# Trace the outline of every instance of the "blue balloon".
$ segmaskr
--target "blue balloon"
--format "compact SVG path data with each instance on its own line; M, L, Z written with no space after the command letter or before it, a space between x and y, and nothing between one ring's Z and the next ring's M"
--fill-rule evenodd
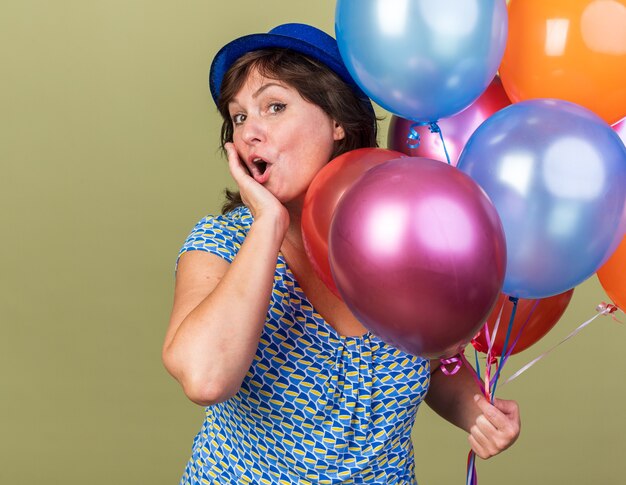
M617 246L622 237L621 217L626 207L626 148L617 135L606 122L586 108L566 101L553 99L535 99L510 105L491 116L472 135L460 156L457 168L468 174L485 190L497 209L503 224L507 245L507 264L503 292L509 295L528 299L548 297L571 289L595 273Z
M335 30L341 56L353 77L363 90L379 105L398 116L416 121L433 121L456 114L474 102L489 85L496 73L503 55L507 38L508 22L506 0L337 0Z

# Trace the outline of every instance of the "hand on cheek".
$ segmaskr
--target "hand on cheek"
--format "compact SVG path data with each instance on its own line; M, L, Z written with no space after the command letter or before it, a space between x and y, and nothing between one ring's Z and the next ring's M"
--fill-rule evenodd
M475 400L481 412L472 426L468 439L472 449L480 458L487 459L505 450L515 442L520 432L520 420L518 404L514 401L495 399L494 404L489 403L485 397L476 395Z

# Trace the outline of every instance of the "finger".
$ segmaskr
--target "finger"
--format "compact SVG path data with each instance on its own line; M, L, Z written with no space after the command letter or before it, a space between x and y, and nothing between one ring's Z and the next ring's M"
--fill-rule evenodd
M495 399L494 404L497 409L502 413L506 420L506 425L498 429L502 431L505 438L511 440L511 443L515 441L519 435L521 427L521 424L519 408L517 402L510 400Z
M502 429L507 426L509 421L503 412L496 407L490 403L482 396L476 394L475 400L484 417L497 429Z
M494 403L503 414L507 420L506 426L500 428L501 436L507 443L506 447L510 446L513 442L515 442L519 436L521 428L521 422L518 404L514 401L502 400L496 399Z
M479 447L480 454L478 455L482 458L487 458L496 455L500 450L496 447L494 443L489 436L485 435L475 424L470 430L470 435Z
M519 416L507 415L496 409L497 413L505 420L494 425L492 420L485 413L477 418L475 426L484 434L488 441L488 443L481 441L484 446L495 455L511 446L517 439L520 433L520 425ZM485 423L485 421L494 426L495 430L491 430ZM518 414L517 405L515 402L514 408L514 412ZM486 410L487 414L491 411Z
M476 440L474 436L470 434L468 438L469 443L472 450L476 455L483 459L487 459L491 456L485 448Z
M492 437L496 436L499 432L497 428L483 415L481 413L476 420L475 424L482 433L487 437Z
M227 155L229 164L229 168L232 176L237 180L241 175L245 174L244 166L238 155L237 151L232 143L226 143L224 146L226 150Z
M494 402L494 406L506 415L515 416L519 416L519 407L516 401L510 400L504 400L496 398Z
M473 425L470 429L470 435L473 436L477 443L478 443L485 449L490 449L492 444L490 440L487 436L483 431L479 429L477 425Z

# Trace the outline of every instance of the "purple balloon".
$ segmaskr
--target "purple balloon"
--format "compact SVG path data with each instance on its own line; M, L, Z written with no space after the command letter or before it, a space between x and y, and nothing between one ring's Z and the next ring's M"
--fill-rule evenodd
M455 355L472 339L486 319L499 295L505 274L506 249L503 229L496 210L484 192L470 177L453 167L431 159L413 157L389 161L367 171L345 194L335 210L329 236L329 258L334 279L344 301L363 325L385 342L409 353L431 358Z
M623 235L622 218L626 210L626 148L617 135L605 121L588 109L567 101L555 99L533 99L510 105L490 117L472 135L459 159L458 168L473 178L487 193L498 211L504 227L508 250L507 269L502 291L511 296L527 299L545 298L571 289L593 275L619 245Z

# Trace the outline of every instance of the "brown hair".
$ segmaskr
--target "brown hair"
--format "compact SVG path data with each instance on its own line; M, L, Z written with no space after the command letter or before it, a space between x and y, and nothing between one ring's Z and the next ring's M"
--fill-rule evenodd
M221 86L218 109L223 119L221 134L221 146L224 151L224 144L233 140L233 127L228 108L229 103L239 91L245 82L250 72L255 69L266 78L278 79L296 89L304 99L318 106L344 128L345 138L337 141L331 159L351 150L359 148L377 146L377 121L369 100L358 97L351 87L342 80L324 64L299 53L288 49L267 49L249 52L238 59L225 74ZM226 200L222 208L222 213L226 213L243 204L239 192L225 189Z

